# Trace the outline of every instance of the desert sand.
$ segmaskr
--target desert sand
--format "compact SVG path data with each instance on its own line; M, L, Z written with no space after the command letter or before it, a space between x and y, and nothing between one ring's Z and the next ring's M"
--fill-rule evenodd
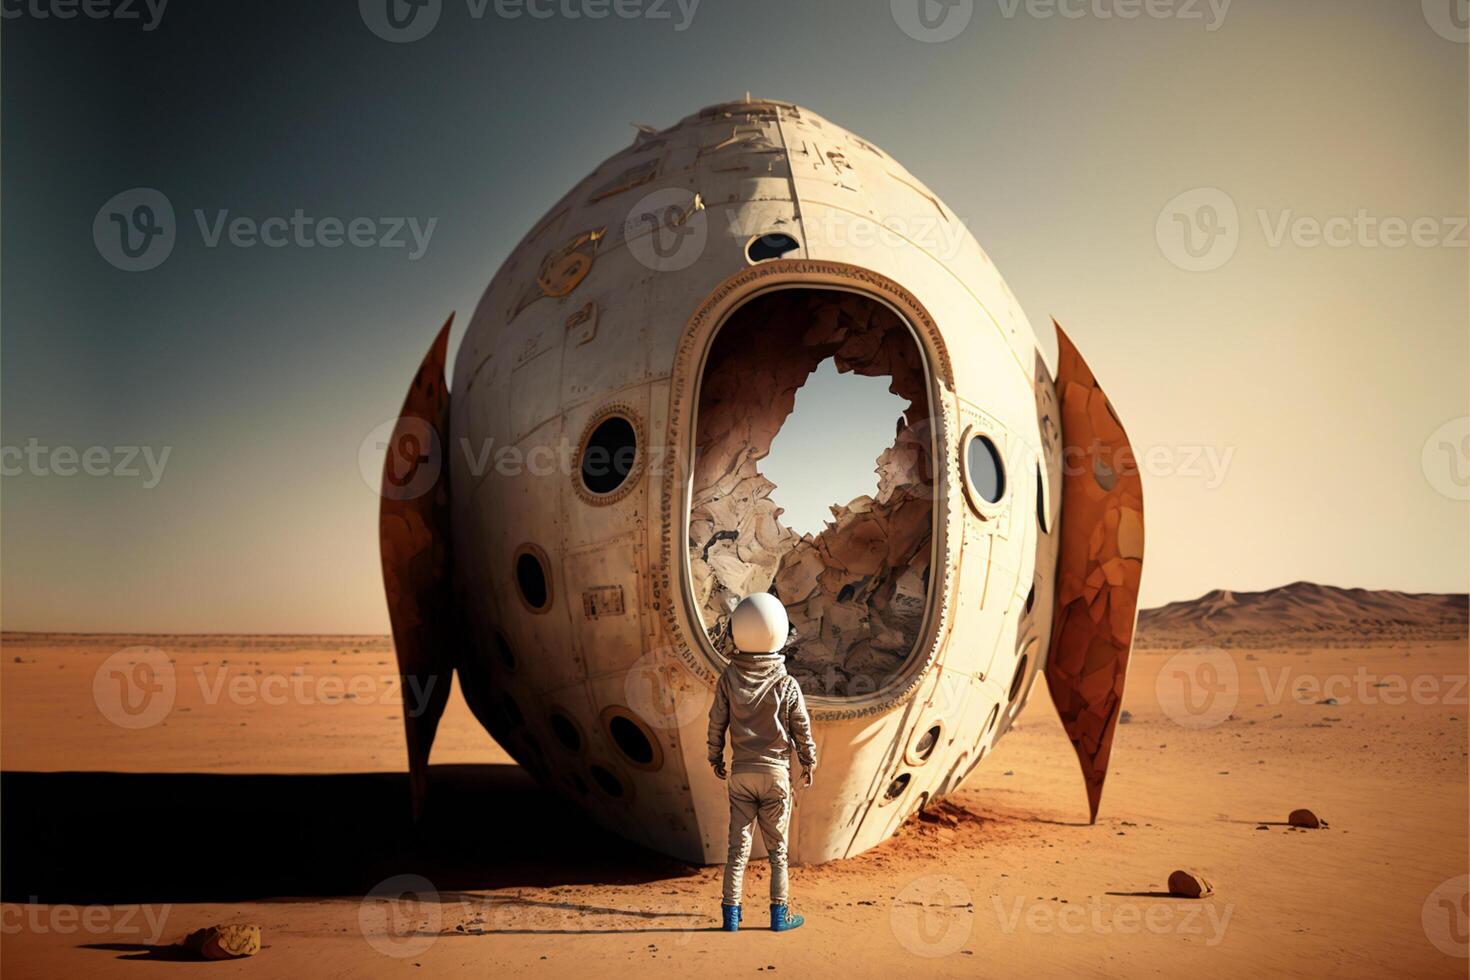
M0 740L4 806L0 969L6 977L284 976L689 975L1009 976L1466 976L1467 660L1463 628L1317 631L1249 623L1245 633L1272 644L1240 647L1231 629L1204 640L1181 612L1145 630L1134 656L1111 772L1097 825L1088 827L1081 775L1050 703L1040 690L994 754L957 793L909 822L898 837L855 859L793 870L794 905L809 921L798 933L718 933L719 868L686 866L608 837L530 781L474 722L456 691L435 748L429 819L411 828L393 653L385 637L5 635ZM93 682L108 655L137 644L159 647L173 661L177 690L163 718L124 714ZM173 944L201 925L260 923L265 947L255 958L219 963L180 962ZM1166 879L1178 867L1209 878L1216 893L1200 901L1167 897ZM764 867L756 864L748 883L747 923L763 921ZM1299 831L1284 823L1293 808L1312 808L1330 827Z

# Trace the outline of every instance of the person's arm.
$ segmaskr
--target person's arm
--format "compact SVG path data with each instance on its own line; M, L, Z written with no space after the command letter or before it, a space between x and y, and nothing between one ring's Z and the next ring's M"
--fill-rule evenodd
M708 744L708 760L716 776L721 779L727 778L724 757L724 743L729 720L729 712L728 699L722 677L716 685L714 701L710 710L707 740Z
M788 730L796 747L798 759L802 765L804 785L811 786L813 779L813 775L817 762L815 743L811 733L811 723L799 682L794 678L788 678L788 686L791 696L788 712Z

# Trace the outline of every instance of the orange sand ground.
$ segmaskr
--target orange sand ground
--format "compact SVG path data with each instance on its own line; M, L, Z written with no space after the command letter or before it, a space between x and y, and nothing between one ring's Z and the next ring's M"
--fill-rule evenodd
M169 894L136 895L143 908L4 904L0 964L4 976L352 976L635 975L641 978L705 975L992 976L1466 976L1464 889L1434 890L1467 871L1466 645L1397 643L1376 647L1229 651L1239 682L1215 697L1236 700L1231 717L1210 728L1183 727L1182 679L1219 680L1193 654L1137 651L1124 701L1133 719L1120 729L1098 825L1086 827L1083 784L1052 708L1040 688L1019 723L962 790L879 848L847 861L793 872L795 903L809 924L793 935L715 933L719 868L691 868L573 829L577 848L607 852L606 862L562 857L548 829L581 824L504 763L509 759L474 722L456 692L440 735L433 762L483 767L436 774L499 773L493 793L452 815L470 841L484 817L480 849L535 856L506 866L449 867L439 903L362 906L362 889L303 899L290 889L248 902L188 904ZM401 771L404 757L389 642L373 637L86 637L9 634L3 643L0 760L7 774L68 771L333 774ZM93 674L111 652L145 642L171 654L180 680L174 708L160 724L133 732L108 722L93 701ZM154 840L118 846L227 884L240 866L269 867L280 827L260 839L233 826L201 853L170 853L181 825L199 840L189 792L166 797ZM261 923L266 947L255 959L216 964L171 962L167 945L194 928L219 922ZM1193 868L1216 883L1216 896L1195 902L1157 896L1174 867ZM3 804L8 825L24 810L41 827L57 800L10 782ZM317 822L339 821L345 835L375 815L333 811L331 795L311 803ZM9 899L36 883L5 878L26 844L7 833L0 878ZM1332 824L1326 831L1293 831L1280 824L1293 807L1311 807ZM97 879L125 899L129 883L97 860ZM90 787L99 777L49 777L33 785ZM756 868L747 889L761 899L764 868ZM1397 695L1418 678L1418 698ZM314 777L289 786L334 785ZM257 786L237 776L220 784Z

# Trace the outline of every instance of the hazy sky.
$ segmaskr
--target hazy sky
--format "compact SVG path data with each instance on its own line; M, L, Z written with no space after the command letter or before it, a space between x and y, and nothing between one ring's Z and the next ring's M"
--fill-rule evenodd
M1136 447L1159 462L1145 474L1149 541L1144 603L1305 579L1378 588L1465 591L1470 522L1463 494L1470 373L1467 309L1467 63L1462 0L1151 0L964 0L921 21L915 1L715 0L654 8L669 17L568 18L596 0L560 0L549 18L504 17L472 0L443 0L439 23L423 40L395 45L373 34L353 0L171 2L158 20L42 18L50 0L5 6L1 35L0 427L7 467L0 495L0 616L6 629L385 632L373 490L359 473L359 447L373 426L394 415L433 330L452 309L464 320L507 251L557 197L633 136L632 121L664 126L705 105L753 93L803 104L886 149L938 192L988 250L1041 333L1053 314L1067 327L1115 402ZM161 266L129 274L106 262L93 241L93 219L112 196L136 186L157 189L177 212L177 241ZM247 246L211 236L222 221L292 216L314 219L415 219L427 247L356 247ZM63 476L89 449L92 475ZM959 27L941 44L914 38Z

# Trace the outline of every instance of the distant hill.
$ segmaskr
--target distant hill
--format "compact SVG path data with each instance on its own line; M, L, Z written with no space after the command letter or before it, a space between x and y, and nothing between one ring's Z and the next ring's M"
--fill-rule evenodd
M1196 599L1172 603L1139 613L1138 646L1145 648L1174 648L1205 644L1227 647L1268 646L1287 644L1344 646L1384 640L1464 640L1470 632L1470 597L1464 594L1437 594L1338 588L1303 581L1260 592L1211 591Z

